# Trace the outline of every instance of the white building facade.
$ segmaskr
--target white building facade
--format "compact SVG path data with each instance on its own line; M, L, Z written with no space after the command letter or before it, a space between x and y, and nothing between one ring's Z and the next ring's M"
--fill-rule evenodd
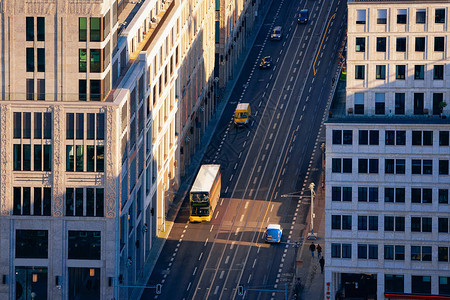
M393 299L403 297L414 300L415 295L450 297L450 263L449 259L450 237L450 208L448 200L450 184L449 166L450 152L449 140L450 122L448 118L450 97L449 22L450 4L445 1L348 1L347 85L344 111L333 111L326 124L326 236L325 295L334 299L361 297L365 299Z

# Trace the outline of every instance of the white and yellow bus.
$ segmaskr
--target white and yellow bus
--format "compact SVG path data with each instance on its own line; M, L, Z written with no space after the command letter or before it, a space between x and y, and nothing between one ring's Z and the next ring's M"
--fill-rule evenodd
M210 221L215 208L220 197L221 183L220 165L207 164L201 166L196 178L190 191L190 222L195 222Z

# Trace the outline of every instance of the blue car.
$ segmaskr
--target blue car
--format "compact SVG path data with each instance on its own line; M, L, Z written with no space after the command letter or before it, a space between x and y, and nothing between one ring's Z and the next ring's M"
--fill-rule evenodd
M278 224L269 224L267 227L265 235L265 242L270 243L280 243L282 235L282 229L280 225Z
M297 21L300 24L306 24L308 21L308 9L302 9L299 14Z

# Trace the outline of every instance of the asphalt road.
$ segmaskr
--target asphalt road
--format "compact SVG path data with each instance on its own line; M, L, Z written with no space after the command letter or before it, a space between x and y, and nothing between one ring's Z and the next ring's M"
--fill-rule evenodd
M310 202L299 203L297 197L280 197L301 190L305 182L318 174L319 166L311 164L311 157L325 137L319 134L337 65L339 49L344 38L346 25L346 0L299 1L274 1L241 73L210 144L203 159L203 163L217 163L221 165L222 179L221 198L210 223L188 223L189 211L187 200L183 205L147 285L163 284L162 295L155 295L155 289L147 289L141 299L285 299L285 293L293 279L296 250L293 243L299 240L299 233L303 230ZM233 111L238 102L250 102L252 109L251 125L243 128L235 128L232 124ZM283 229L282 243L274 245L265 244L263 240L264 229L270 223L279 223ZM297 24L296 17L301 8L309 8L310 19L307 25ZM281 41L270 41L271 28L278 25L283 27L283 37ZM260 59L268 54L274 59L272 68L264 70L258 68ZM238 285L244 285L244 296L237 295Z

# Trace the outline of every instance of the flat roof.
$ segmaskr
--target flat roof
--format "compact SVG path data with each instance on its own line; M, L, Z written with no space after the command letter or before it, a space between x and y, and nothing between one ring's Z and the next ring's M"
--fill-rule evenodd
M192 186L191 191L192 192L209 192L212 185L220 169L220 165L215 164L209 164L205 165L202 165Z
M237 108L236 106L236 110L247 110L249 106L249 103L238 103Z

